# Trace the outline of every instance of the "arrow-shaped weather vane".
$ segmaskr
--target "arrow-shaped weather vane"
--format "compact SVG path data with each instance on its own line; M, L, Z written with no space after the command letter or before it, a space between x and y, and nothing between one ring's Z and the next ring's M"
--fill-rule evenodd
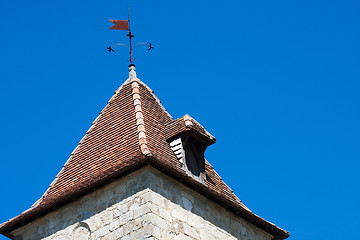
M113 48L116 46L124 46L127 48L128 48L130 55L130 62L132 65L134 59L132 54L135 47L139 45L146 45L150 48L147 50L151 50L153 47L151 43L138 43L133 46L132 45L132 38L135 36L131 34L130 26L129 7L128 8L128 20L110 20L110 19L108 20L114 24L114 25L110 27L110 29L119 30L126 30L130 32L125 36L128 36L129 38L130 45L128 46L124 44L119 43L107 48L109 52L113 52L114 50Z

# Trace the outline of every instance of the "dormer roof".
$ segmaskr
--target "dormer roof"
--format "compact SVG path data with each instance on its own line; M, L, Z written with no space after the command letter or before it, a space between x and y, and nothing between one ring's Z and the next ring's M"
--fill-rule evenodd
M251 212L235 195L216 172L209 162L205 160L205 180L200 182L190 176L185 170L170 145L171 140L188 132L200 139L207 146L215 143L215 138L209 133L196 121L188 115L174 120L148 86L137 78L134 65L130 65L129 78L117 89L112 97L88 130L45 193L33 206L18 216L0 225L0 233L7 236L12 237L10 232L66 204L83 195L95 190L113 180L121 177L146 165L151 165L216 202L225 207L280 239L288 238L288 233Z

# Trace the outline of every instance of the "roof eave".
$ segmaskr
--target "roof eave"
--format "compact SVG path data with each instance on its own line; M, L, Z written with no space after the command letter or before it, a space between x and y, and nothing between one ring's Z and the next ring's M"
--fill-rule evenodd
M140 157L132 159L131 163L117 171L87 186L83 186L69 194L64 197L61 197L54 200L50 201L45 205L39 205L31 209L31 208L25 211L21 214L15 217L0 225L0 233L5 236L13 239L13 236L11 234L12 231L21 227L29 223L34 220L39 218L67 204L76 200L81 197L102 187L103 186L108 184L115 180L120 178L143 167L146 163L147 158L145 155L141 155Z
M185 185L189 186L193 189L196 188L197 192L219 204L226 209L231 211L249 222L274 236L274 240L278 240L285 239L289 237L289 232L286 231L258 216L242 206L226 198L217 192L213 191L204 184L196 180L185 173L180 172L170 166L165 164L161 161L154 157L149 157L150 164L162 172L174 178Z
M273 224L260 217L238 204L213 191L204 184L197 181L185 173L180 172L176 169L153 156L149 156L142 156L142 158L132 161L132 164L120 170L93 184L80 189L65 197L57 199L49 203L45 206L41 205L18 216L2 224L0 228L0 233L5 236L14 239L14 237L10 232L27 224L33 220L41 217L91 192L96 190L109 183L141 168L147 165L150 165L167 175L173 178L183 184L197 190L197 192L217 203L223 207L239 216L268 233L274 236L274 240L279 240L289 238L289 233Z

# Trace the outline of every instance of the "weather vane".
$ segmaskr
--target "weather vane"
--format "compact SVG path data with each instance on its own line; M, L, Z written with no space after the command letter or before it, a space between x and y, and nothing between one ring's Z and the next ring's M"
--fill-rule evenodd
M130 32L125 36L128 36L129 38L129 46L125 45L126 44L119 43L107 48L109 52L113 52L114 50L113 48L116 46L124 46L127 48L128 48L130 55L130 59L129 60L131 64L133 64L133 60L135 60L133 57L133 50L136 46L141 45L146 45L150 48L147 50L151 50L153 47L151 43L143 43L143 42L135 44L136 45L132 46L132 38L134 38L134 34L133 36L130 29L130 22L129 9L129 5L128 8L128 20L110 20L110 19L108 20L114 24L114 25L110 27L110 29L119 30L126 30Z

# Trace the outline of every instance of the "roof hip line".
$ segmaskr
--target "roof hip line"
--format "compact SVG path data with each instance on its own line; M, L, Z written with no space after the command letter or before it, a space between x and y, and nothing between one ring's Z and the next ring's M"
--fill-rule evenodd
M142 154L146 156L153 156L147 145L146 134L144 119L141 102L140 91L139 87L140 88L139 84L140 80L136 77L135 66L131 64L129 67L129 75L132 91L132 97L134 106L136 122L136 126L138 135L139 145Z

